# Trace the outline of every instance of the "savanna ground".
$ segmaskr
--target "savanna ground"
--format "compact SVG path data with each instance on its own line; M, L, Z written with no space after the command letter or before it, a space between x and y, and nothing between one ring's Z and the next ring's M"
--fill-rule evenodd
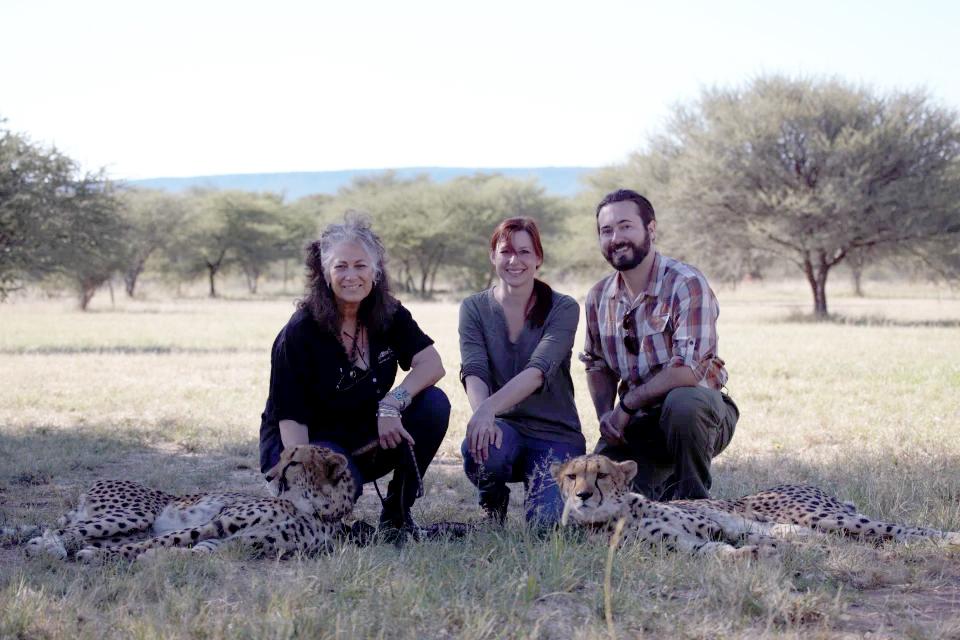
M540 539L523 527L517 490L505 530L481 529L462 541L339 549L331 556L281 560L251 558L238 548L209 558L161 557L152 562L96 567L25 558L12 539L0 546L0 637L7 638L315 638L580 638L609 637L603 593L607 548L565 533ZM269 371L269 346L292 309L290 295L267 300L119 300L95 299L92 313L77 313L67 301L18 301L0 306L0 526L51 523L98 477L131 477L174 493L232 488L264 492L257 469L256 437ZM871 298L855 299L831 290L831 308L847 322L807 323L808 294L802 287L767 285L721 291L721 352L731 373L730 390L743 412L734 440L716 462L715 496L731 497L783 482L815 483L885 519L960 531L960 299L948 291L874 284ZM781 559L749 563L690 558L645 548L627 548L616 555L611 578L613 634L617 637L960 637L960 553L922 544L872 547L838 538L787 550ZM449 434L424 480L427 494L414 509L418 522L479 519L473 490L461 472L459 450L469 408L457 381L458 356L455 303L410 303L415 317L435 340L449 372L441 384L454 405ZM598 437L582 370L574 363L576 391L588 444ZM371 523L379 513L376 496L369 486L356 513Z

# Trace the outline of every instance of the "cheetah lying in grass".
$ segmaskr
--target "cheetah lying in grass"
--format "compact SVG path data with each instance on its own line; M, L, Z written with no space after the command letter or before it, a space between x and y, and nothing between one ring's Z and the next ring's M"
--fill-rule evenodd
M297 552L310 553L328 551L335 537L344 531L342 518L351 513L354 505L355 483L344 456L322 447L303 445L284 450L279 463L265 475L273 498L265 498L237 493L211 493L177 497L129 481L100 480L80 499L78 507L58 520L59 528L27 541L26 551L31 555L46 554L63 559L75 555L77 559L90 562L116 556L131 560L152 549L164 547L188 547L197 552L210 552L229 540L239 540L269 555Z
M960 533L918 528L878 521L860 514L852 504L841 502L820 489L812 486L784 485L734 500L681 500L665 503L654 502L628 490L637 469L636 462L630 461L617 463L604 456L593 454L578 457L552 466L551 471L559 486L565 503L562 520L565 526L570 519L610 539L619 521L624 520L622 540L639 540L674 551L735 556L753 556L774 554L779 540L786 537L810 535L816 532L835 532L872 541L929 539L944 545L960 546Z

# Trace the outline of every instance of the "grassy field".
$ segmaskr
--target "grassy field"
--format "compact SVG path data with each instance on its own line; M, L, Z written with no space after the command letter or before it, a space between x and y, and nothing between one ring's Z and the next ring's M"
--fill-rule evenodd
M212 558L161 557L153 562L93 568L24 557L11 539L0 548L0 638L222 638L354 637L387 638L608 638L602 589L607 549L566 534L539 539L524 528L517 501L505 530L480 530L463 541L340 549L331 556L278 561L250 559L237 548ZM266 391L271 340L293 309L290 297L271 299L120 301L96 298L91 313L77 313L68 301L18 301L0 306L0 525L49 524L96 478L134 477L174 493L231 487L262 493L256 458L256 436ZM715 496L730 497L782 482L815 483L883 518L960 531L960 300L948 292L872 286L873 297L857 299L831 292L831 308L843 321L818 324L804 320L809 294L797 285L767 285L721 291L721 356L729 363L730 391L743 413L732 444L716 461ZM726 563L631 547L617 555L612 575L614 632L617 637L859 637L871 631L877 637L960 638L960 553L922 544L871 547L839 539L789 550L777 561ZM479 519L474 493L460 469L459 447L468 413L458 381L457 308L454 303L410 303L415 317L436 342L449 373L441 383L454 405L449 434L425 479L427 495L414 509L418 522ZM581 368L574 363L574 380L588 444L596 442L597 431ZM357 509L358 516L374 522L379 509L370 487Z

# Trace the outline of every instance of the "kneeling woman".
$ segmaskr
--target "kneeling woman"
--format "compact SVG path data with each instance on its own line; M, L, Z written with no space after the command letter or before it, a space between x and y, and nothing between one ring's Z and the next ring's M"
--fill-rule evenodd
M546 524L556 522L563 507L559 491L549 472L550 463L585 453L585 445L574 401L574 392L570 371L571 353L579 318L579 306L573 298L553 291L547 284L535 278L544 256L537 225L532 218L520 217L504 220L495 230L490 242L490 255L498 280L494 287L463 300L460 311L461 377L473 412L462 447L466 474L479 490L481 506L494 521L502 522L506 517L509 495L506 482L523 482L526 489L526 520Z
M305 443L322 444L347 455L351 470L359 480L357 488L394 470L381 515L381 527L400 529L410 524L408 511L418 496L419 480L436 453L447 429L450 405L444 392L433 386L445 373L438 353L406 309L390 294L383 244L364 219L349 213L343 224L331 224L307 250L308 289L305 297L273 343L269 394L260 429L260 460L263 473L276 464L283 449ZM409 373L394 387L398 365Z

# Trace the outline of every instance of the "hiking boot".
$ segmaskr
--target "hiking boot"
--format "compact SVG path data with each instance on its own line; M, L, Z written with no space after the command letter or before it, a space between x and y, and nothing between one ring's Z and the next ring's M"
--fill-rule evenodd
M492 500L486 501L480 505L485 514L486 521L495 526L503 526L506 521L509 503L509 493L505 493Z
M407 542L408 537L419 542L421 530L409 513L402 519L396 517L386 512L381 512L379 525L377 529L377 533L384 542L400 548Z

